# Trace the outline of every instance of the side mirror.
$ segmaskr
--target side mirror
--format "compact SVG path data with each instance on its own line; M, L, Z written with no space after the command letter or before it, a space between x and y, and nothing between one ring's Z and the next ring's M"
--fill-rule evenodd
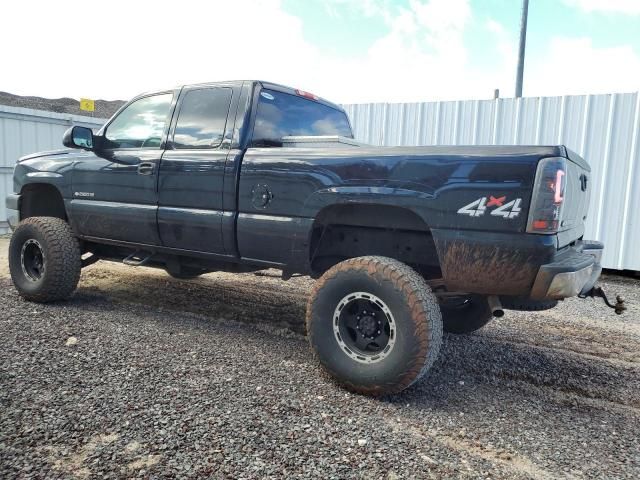
M88 128L80 126L73 126L66 131L63 136L63 146L70 148L80 148L88 150L92 150L94 147L94 138L92 130Z

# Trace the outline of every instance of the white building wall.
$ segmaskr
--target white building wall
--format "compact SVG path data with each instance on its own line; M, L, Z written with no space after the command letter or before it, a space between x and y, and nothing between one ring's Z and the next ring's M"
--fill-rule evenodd
M593 178L590 209L586 227L585 238L600 240L606 244L602 264L607 268L640 270L640 93L623 94L461 101L402 104L372 104L344 105L352 122L356 139L377 145L401 145L405 146L432 145L564 144L584 157L591 165Z

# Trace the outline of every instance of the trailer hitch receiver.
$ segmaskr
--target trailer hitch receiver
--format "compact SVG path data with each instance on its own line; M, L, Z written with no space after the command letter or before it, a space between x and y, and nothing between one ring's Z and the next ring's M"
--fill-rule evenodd
M589 298L587 297L596 298L602 298L605 304L610 308L614 309L615 313L619 315L623 313L627 308L624 303L624 299L619 295L616 296L616 303L612 304L607 297L604 291L601 287L595 287L595 286L586 292L579 295L579 298Z

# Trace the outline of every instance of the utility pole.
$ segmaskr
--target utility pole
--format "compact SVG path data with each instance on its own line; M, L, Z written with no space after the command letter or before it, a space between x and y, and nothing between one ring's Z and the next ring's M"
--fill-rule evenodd
M519 48L516 84L515 93L515 97L518 98L522 96L523 80L526 40L529 0L523 0L520 35Z

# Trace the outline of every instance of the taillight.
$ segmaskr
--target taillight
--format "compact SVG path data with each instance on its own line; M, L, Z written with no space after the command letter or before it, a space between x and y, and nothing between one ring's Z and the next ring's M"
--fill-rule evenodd
M528 221L527 231L531 233L556 233L561 225L563 208L565 201L566 177L566 159L557 157L543 159L538 163Z

